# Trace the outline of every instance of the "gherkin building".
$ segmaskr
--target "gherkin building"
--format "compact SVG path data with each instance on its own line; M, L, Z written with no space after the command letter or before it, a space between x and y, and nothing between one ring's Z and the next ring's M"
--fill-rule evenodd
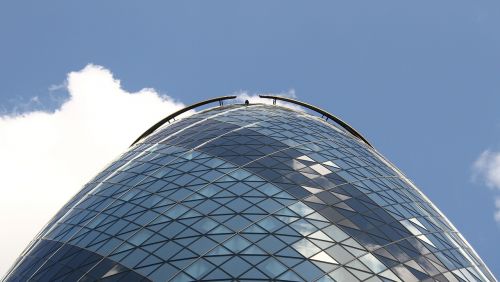
M273 104L230 102L233 96L225 96L197 103L167 117L148 130L124 153L88 183L65 205L33 240L4 277L4 281L310 281L496 281L488 268L452 224L408 178L374 149L362 135L340 119L314 106L288 98L263 96L262 101L272 99ZM205 107L209 102L220 102L217 107ZM197 112L191 115L179 115L195 108Z

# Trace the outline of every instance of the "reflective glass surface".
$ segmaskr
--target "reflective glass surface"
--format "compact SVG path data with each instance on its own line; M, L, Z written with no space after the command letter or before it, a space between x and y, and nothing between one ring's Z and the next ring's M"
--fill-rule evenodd
M496 281L481 260L458 232L427 198L404 175L372 148L329 122L306 113L278 106L256 104L220 106L165 125L132 147L86 185L49 223L22 255L6 277L6 281L65 281L72 280L139 281L252 280L317 281Z

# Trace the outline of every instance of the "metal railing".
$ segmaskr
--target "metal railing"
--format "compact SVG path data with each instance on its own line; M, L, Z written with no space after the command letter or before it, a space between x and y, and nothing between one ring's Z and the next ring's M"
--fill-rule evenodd
M259 95L260 98L269 99L273 99L273 105L275 105L277 100L283 101L299 105L306 108L316 112L322 114L322 116L332 120L348 132L365 143L369 146L373 148L373 146L358 132L352 127L348 124L337 117L315 106L296 100L289 98L277 96L265 95ZM218 101L220 106L222 106L224 100L235 99L237 96L222 96L211 99L202 101L191 105L173 113L158 122L147 130L132 143L131 146L135 145L139 141L148 136L164 124L173 120L178 116L192 109L211 103ZM244 102L247 104L247 101Z
M132 143L131 146L132 146L155 131L157 129L166 123L178 116L190 110L201 106L207 104L212 103L218 101L220 106L222 106L224 100L233 99L237 98L235 97L237 96L220 96L222 97L218 97L211 99L202 101L191 105L180 110L175 112L161 120L147 130Z
M361 140L369 146L373 148L373 146L358 132L352 127L348 124L337 117L319 108L309 104L296 100L289 98L277 96L263 95L259 95L260 99L261 98L273 99L273 103L275 106L277 100L285 101L291 103L296 104L314 111L319 113L335 122L354 136Z

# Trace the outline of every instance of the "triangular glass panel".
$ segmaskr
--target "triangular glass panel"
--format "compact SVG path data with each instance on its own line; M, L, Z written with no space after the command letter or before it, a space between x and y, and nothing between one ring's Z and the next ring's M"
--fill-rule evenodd
M306 155L303 155L299 157L296 159L308 161L310 162L314 162L315 161Z
M266 255L266 253L261 249L255 245L252 245L246 249L245 250L241 252L241 254L250 255ZM266 258L264 257L260 257L261 259Z
M127 268L119 264L116 264L102 276L100 277L103 278L104 278L112 276L122 272L128 270Z
M322 231L318 231L313 233L307 236L311 238L327 241L330 242L335 242L332 239L323 232Z
M257 267L263 272L270 278L275 278L277 277L284 272L287 268L277 260L271 257L258 265Z
M290 281L305 281L295 273L293 271L289 270L290 271L287 271L278 277L279 280Z
M235 253L238 253L252 244L249 241L238 235L236 235L222 244L229 250Z
M310 258L311 260L315 260L327 263L334 264L338 264L338 262L331 257L326 253L322 251L311 257Z
M222 269L217 268L210 273L204 277L204 280L216 280L214 281L223 280L229 280L233 279L226 273L221 270Z
M325 191L322 189L316 188L305 186L301 186L304 188L308 191L313 194L319 193Z
M250 270L245 273L241 276L242 279L261 280L265 280L270 279L262 273L262 272L255 268L251 268Z

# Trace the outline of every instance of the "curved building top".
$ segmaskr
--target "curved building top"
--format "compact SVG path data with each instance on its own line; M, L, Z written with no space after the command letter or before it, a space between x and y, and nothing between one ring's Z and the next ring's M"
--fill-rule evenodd
M260 104L234 104L211 108L178 120L166 119L141 137L137 143L93 179L50 221L21 256L6 277L6 281L83 281L88 280L121 281L271 280L284 281L497 281L468 243L445 217L402 173L383 157L358 133L348 125L323 114L324 118L281 106Z

